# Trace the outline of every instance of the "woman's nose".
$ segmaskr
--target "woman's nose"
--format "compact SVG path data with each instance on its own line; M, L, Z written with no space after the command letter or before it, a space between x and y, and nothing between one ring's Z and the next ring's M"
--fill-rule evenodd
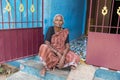
M56 22L59 24L60 24L60 21Z

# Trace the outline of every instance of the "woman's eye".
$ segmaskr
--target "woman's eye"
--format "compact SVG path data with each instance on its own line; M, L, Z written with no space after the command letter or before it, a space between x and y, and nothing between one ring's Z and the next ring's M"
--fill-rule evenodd
M60 21L56 19L55 21Z
M55 19L57 20L54 21L63 21L61 20Z

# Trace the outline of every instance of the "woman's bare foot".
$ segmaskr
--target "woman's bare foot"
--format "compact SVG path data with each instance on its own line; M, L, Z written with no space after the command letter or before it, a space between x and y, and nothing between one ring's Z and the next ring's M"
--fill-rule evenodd
M44 77L46 72L46 68L44 66L43 68L40 72L40 74L43 78Z
M71 68L71 70L75 70L76 68L76 67L72 65Z

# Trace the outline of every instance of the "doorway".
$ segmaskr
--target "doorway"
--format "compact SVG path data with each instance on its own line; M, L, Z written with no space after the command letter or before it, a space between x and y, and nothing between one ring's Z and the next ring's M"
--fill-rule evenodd
M120 50L119 52L120 44L120 14L120 10L119 12L118 12L120 5L120 0L90 0L89 18L88 27L88 38L87 51L86 62L93 65L100 66L117 70L120 70L120 63L118 62L120 59Z

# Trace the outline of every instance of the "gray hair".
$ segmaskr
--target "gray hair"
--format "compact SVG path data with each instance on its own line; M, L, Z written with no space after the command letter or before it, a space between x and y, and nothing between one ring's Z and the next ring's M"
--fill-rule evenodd
M63 24L64 22L64 17L60 14L56 14L53 19L54 22L56 20L54 19L58 16L61 16L63 20Z

